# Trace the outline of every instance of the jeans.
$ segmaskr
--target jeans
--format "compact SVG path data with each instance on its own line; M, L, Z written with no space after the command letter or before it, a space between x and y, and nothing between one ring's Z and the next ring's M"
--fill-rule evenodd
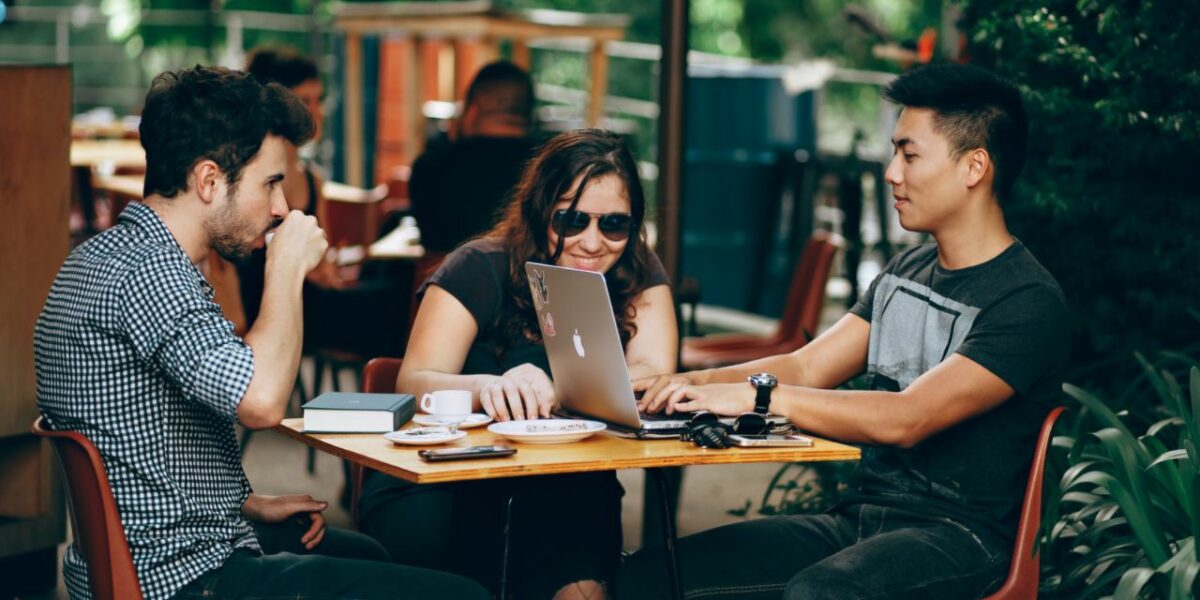
M623 491L613 472L598 472L417 485L376 472L366 474L359 506L360 531L383 543L395 560L462 574L493 589L498 588L503 547L503 529L507 499L513 497L508 577L508 594L520 600L544 600L553 597L558 590L574 582L591 580L610 584L619 566L622 539L620 501Z
M204 574L180 590L174 597L181 600L218 599L266 600L270 599L347 600L454 598L486 600L490 597L482 587L464 578L444 573L393 564L385 550L369 537L353 532L330 528L321 543L311 551L306 551L298 541L308 526L307 522L290 521L278 524L253 524L264 552L262 556L245 549L235 550L222 566Z
M720 527L678 540L678 555L685 598L784 598L789 600L980 599L998 589L1006 578L1012 543L982 536L953 521L928 517L897 508L858 504L838 507L826 514L772 517ZM617 599L670 598L666 552L660 547L637 552L621 569L616 584Z

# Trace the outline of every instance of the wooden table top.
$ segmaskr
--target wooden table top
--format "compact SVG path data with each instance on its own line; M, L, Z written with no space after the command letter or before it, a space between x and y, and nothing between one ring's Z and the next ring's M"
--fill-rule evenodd
M135 166L144 165L144 154L140 155L140 163L136 163L131 156L132 150L115 146L105 150L104 144L111 142L129 142L124 140L84 140L72 142L72 166L93 166L97 163L112 159L118 166ZM372 189L365 189L331 181L325 181L322 186L322 193L326 198L334 201L350 203L363 203L378 202L386 192L386 187L382 186ZM93 184L96 188L141 198L144 179L144 175L138 174L128 175L98 175L93 180ZM136 151L141 152L140 145Z
M812 462L860 459L860 449L815 437L813 446L805 448L733 448L721 450L706 449L674 439L660 440L633 440L600 433L576 443L543 445L512 442L481 427L467 430L470 434L461 440L436 446L398 446L383 438L382 434L302 434L303 418L285 419L275 430L302 443L362 465L416 483L428 483L594 471L693 465L771 462ZM517 448L518 452L510 457L467 460L432 463L421 460L416 453L421 448L502 444Z
M140 175L108 175L104 176L96 176L93 180L94 189L112 192L123 195L127 197L139 200L143 198L143 192L144 176Z
M390 260L416 260L422 258L425 254L425 249L419 244L413 244L412 240L419 239L419 231L414 228L397 227L369 246L367 254L371 259Z
M114 167L145 167L145 154L139 140L113 139L107 140L85 139L72 141L70 148L70 158L72 167L95 167L104 163L110 163Z
M387 186L383 184L370 189L361 188L342 183L331 181L324 181L322 185L322 194L327 200L355 204L368 204L382 201L387 196Z

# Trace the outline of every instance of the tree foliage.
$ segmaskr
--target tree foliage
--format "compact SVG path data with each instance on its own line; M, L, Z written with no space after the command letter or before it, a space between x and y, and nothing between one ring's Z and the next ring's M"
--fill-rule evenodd
M1017 82L1025 92L1031 123L1030 156L1013 202L1006 209L1011 226L1061 282L1076 319L1075 363L1095 366L1081 381L1112 382L1128 373L1107 367L1128 363L1130 351L1184 347L1197 341L1196 320L1187 316L1200 305L1200 196L1192 172L1200 151L1200 2L1133 2L1087 0L969 0L964 3L964 29L970 33L973 60Z

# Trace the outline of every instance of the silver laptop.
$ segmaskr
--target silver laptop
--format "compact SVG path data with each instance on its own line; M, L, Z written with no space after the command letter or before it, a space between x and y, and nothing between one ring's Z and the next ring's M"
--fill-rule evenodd
M564 413L600 420L609 424L615 433L641 437L674 437L685 430L690 414L678 413L672 415L639 413L604 276L600 273L530 262L525 267L533 300L549 361L556 395ZM772 416L771 421L776 424L787 423L785 418ZM747 384L747 394L753 393Z

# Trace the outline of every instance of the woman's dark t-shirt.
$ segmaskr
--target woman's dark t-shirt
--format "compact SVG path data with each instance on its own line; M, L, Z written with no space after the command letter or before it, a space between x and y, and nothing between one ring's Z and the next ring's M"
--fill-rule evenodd
M508 294L508 270L509 256L502 242L493 238L483 238L467 242L450 254L438 269L419 289L418 294L422 297L429 285L437 285L455 297L472 315L478 325L478 335L469 350L462 370L462 374L488 374L499 375L521 364L530 363L551 374L546 352L542 343L519 340L507 345L503 345L504 325L516 316L516 308ZM645 284L646 289L669 283L668 278L658 258L652 253Z

